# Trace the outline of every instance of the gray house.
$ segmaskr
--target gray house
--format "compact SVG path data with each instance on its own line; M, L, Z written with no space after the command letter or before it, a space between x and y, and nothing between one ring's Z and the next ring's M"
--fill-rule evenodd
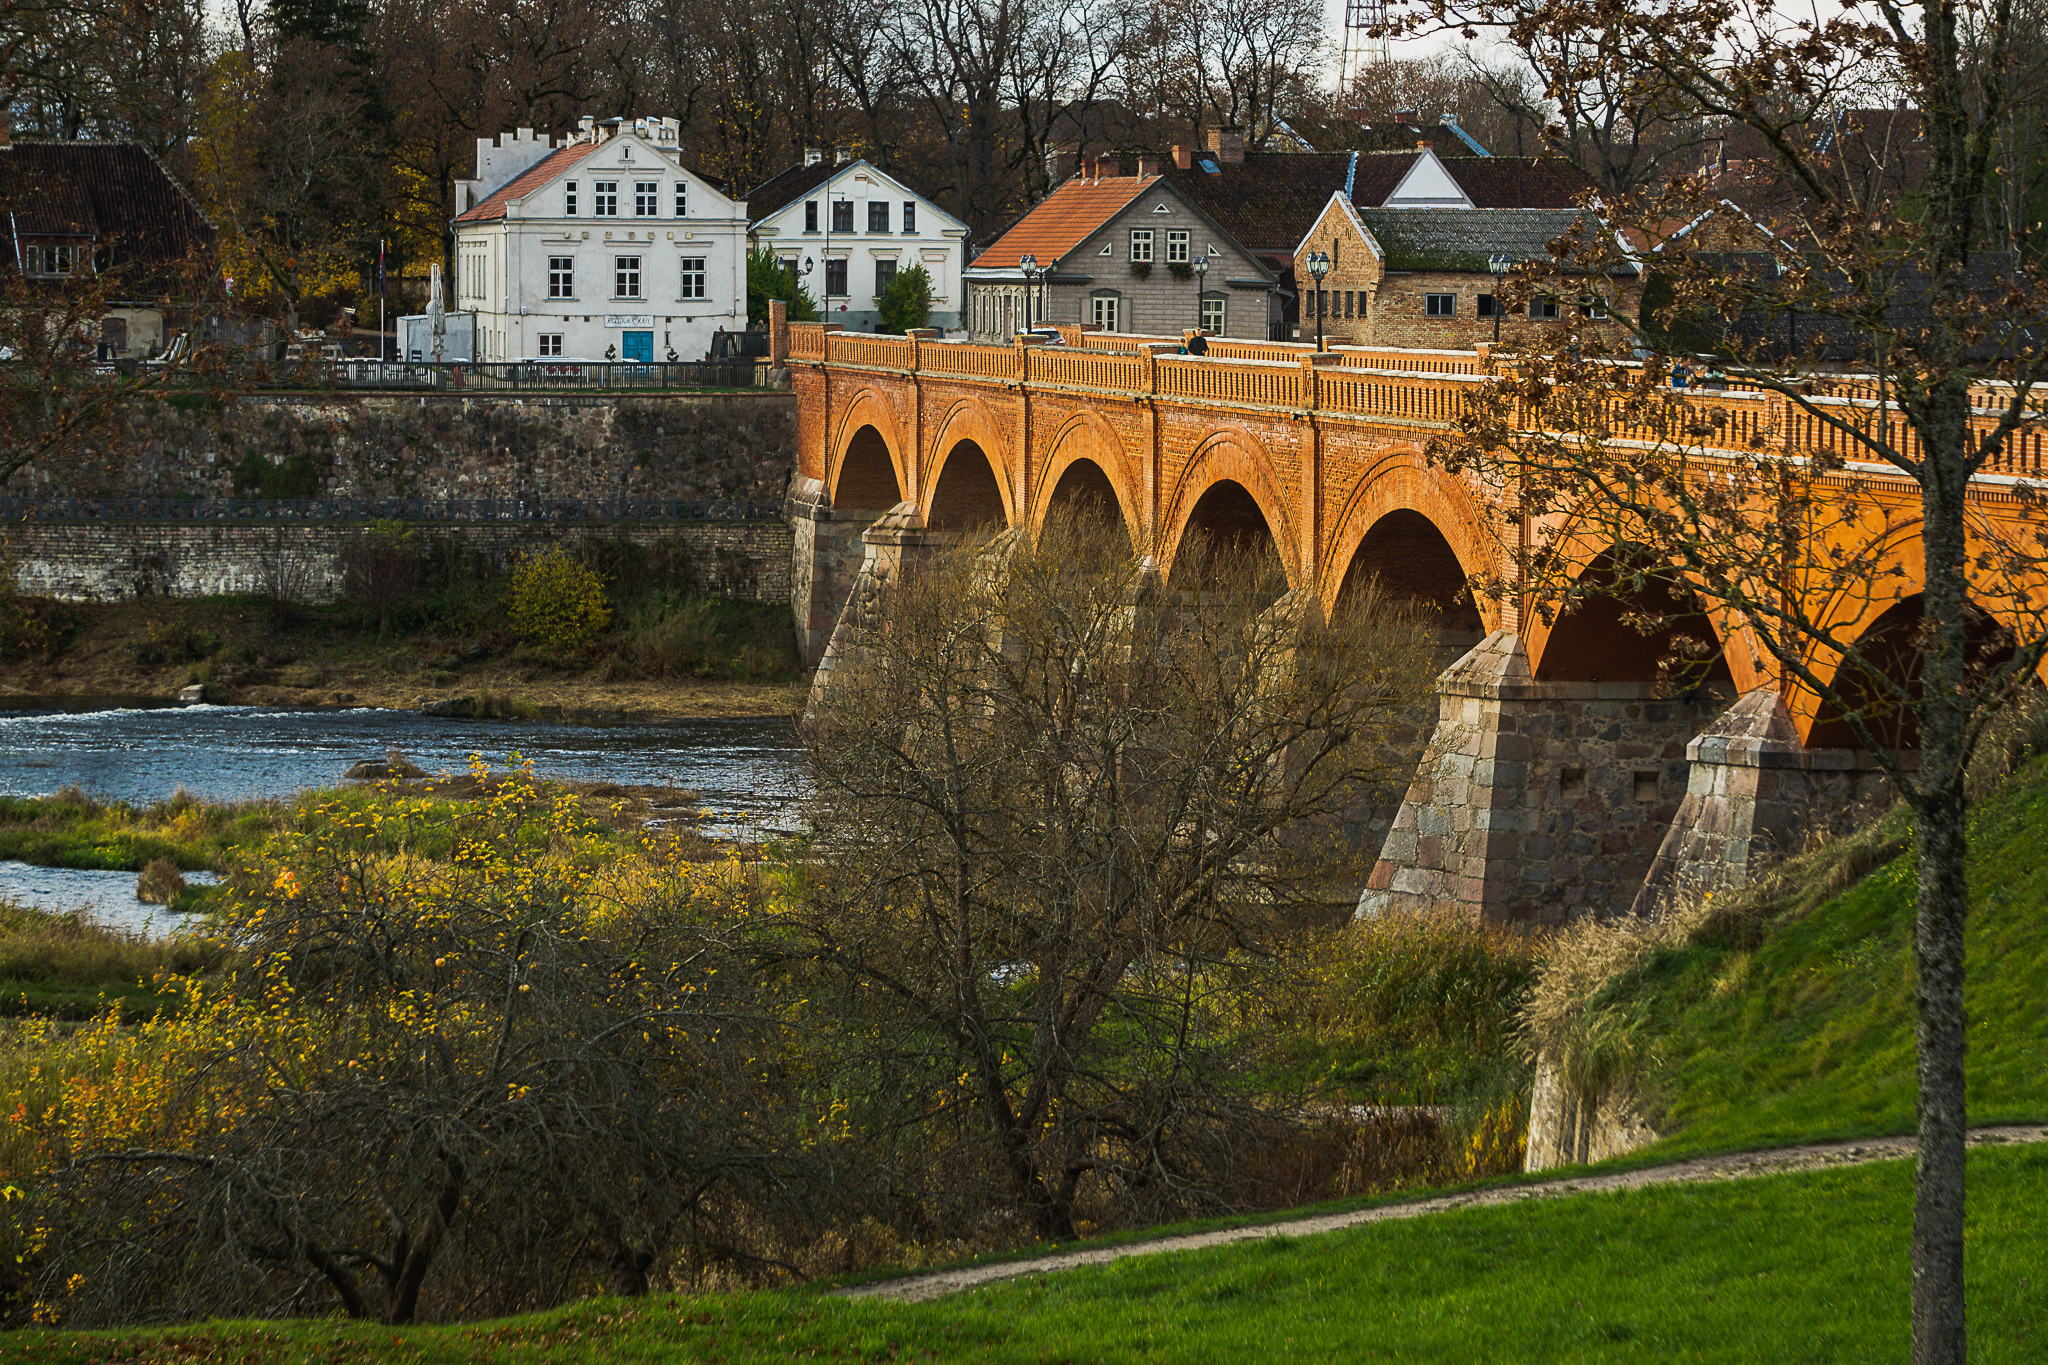
M1269 340L1282 317L1279 275L1244 248L1228 231L1160 174L1153 157L1140 157L1131 176L1111 157L1083 163L1081 174L1065 182L978 256L965 272L968 331L975 341L999 341L1038 322L1090 324L1111 331L1172 336L1198 326L1215 335Z

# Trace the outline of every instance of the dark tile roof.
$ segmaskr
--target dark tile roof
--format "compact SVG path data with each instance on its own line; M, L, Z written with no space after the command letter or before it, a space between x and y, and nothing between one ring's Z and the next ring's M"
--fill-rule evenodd
M1391 270L1444 270L1486 273L1490 255L1502 252L1519 261L1550 261L1549 243L1571 231L1584 214L1577 209L1360 209L1359 216L1386 254L1386 267Z
M523 198L565 172L597 149L603 142L578 142L570 146L556 149L455 219L457 223L492 221L505 218L509 201Z
M211 248L218 232L168 171L142 147L130 143L16 142L0 149L0 210L13 214L10 230L21 235L90 235L110 251L115 266L130 263L151 267L167 265Z
M1276 253L1290 257L1295 246L1313 225L1332 193L1344 189L1352 153L1252 154L1241 163L1223 164L1212 174L1198 164L1184 171L1167 162L1162 177L1228 232L1239 244L1254 253ZM1385 184L1389 191L1417 154L1412 152L1391 159L1402 163ZM1363 175L1368 162L1379 162L1381 157L1362 155L1358 158Z
M1596 188L1590 178L1569 160L1559 157L1467 157L1443 157L1443 163L1477 208L1524 209L1563 209L1576 207L1584 195ZM1364 202L1354 195L1354 202Z
M1473 155L1473 149L1447 124L1396 123L1391 117L1368 121L1341 116L1320 117L1301 113L1288 119L1285 127L1320 152L1353 151L1415 151L1418 142L1426 142L1442 158Z
M745 197L749 219L757 223L786 207L826 182L839 167L829 160L821 160L813 164L792 166L751 190Z

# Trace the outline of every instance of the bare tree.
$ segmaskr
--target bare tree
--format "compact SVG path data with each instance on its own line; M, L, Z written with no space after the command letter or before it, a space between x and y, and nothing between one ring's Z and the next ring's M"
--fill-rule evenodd
M1277 563L1217 552L1197 593L1168 592L1115 528L1054 522L1029 541L1020 532L960 546L891 585L884 616L841 663L812 719L820 862L811 900L788 919L795 954L828 969L846 1014L874 1030L868 1122L877 1131L912 1123L988 1154L1000 1200L1038 1236L1071 1236L1078 1202L1090 1198L1153 1215L1230 1204L1234 1165L1228 1153L1259 1104L1227 1097L1223 954L1353 895L1356 854L1337 822L1355 799L1395 791L1408 775L1389 742L1433 673L1428 639L1367 595L1328 623L1304 594L1286 594Z

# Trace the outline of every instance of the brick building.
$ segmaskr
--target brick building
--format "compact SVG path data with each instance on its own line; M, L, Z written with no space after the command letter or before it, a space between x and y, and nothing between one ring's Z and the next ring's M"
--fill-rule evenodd
M1489 261L1498 254L1516 263L1550 262L1549 243L1575 230L1586 214L1577 208L1361 208L1342 194L1333 194L1316 223L1295 249L1295 277L1309 282L1308 256L1315 251L1327 254L1332 265L1323 282L1324 342L1434 349L1468 349L1479 343L1514 340L1518 329L1576 315L1597 324L1619 292L1637 288L1635 271L1613 278L1576 277L1571 292L1541 296L1510 312L1502 311ZM1301 329L1303 340L1315 337L1315 295L1306 294Z

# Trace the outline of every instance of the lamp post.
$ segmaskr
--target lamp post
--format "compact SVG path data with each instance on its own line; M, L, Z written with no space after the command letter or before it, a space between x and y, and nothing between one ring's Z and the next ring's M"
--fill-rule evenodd
M1316 319L1317 352L1321 353L1324 349L1323 319L1324 315L1322 282L1331 269L1331 259L1325 252L1311 252L1306 261L1307 268L1315 283L1314 294L1314 308Z
M1196 283L1197 306L1195 318L1196 332L1202 332L1202 313L1203 287L1208 267L1205 248L1205 254L1197 257L1192 264L1192 268Z
M1035 254L1027 253L1021 257L1019 264L1020 269L1027 279L1025 322L1025 331L1032 330L1034 302L1037 281L1041 273Z
M1495 281L1495 289L1492 305L1495 325L1494 330L1494 344L1499 345L1503 304L1501 292L1505 278L1512 266L1512 260L1504 253L1494 253L1488 259L1488 268Z

